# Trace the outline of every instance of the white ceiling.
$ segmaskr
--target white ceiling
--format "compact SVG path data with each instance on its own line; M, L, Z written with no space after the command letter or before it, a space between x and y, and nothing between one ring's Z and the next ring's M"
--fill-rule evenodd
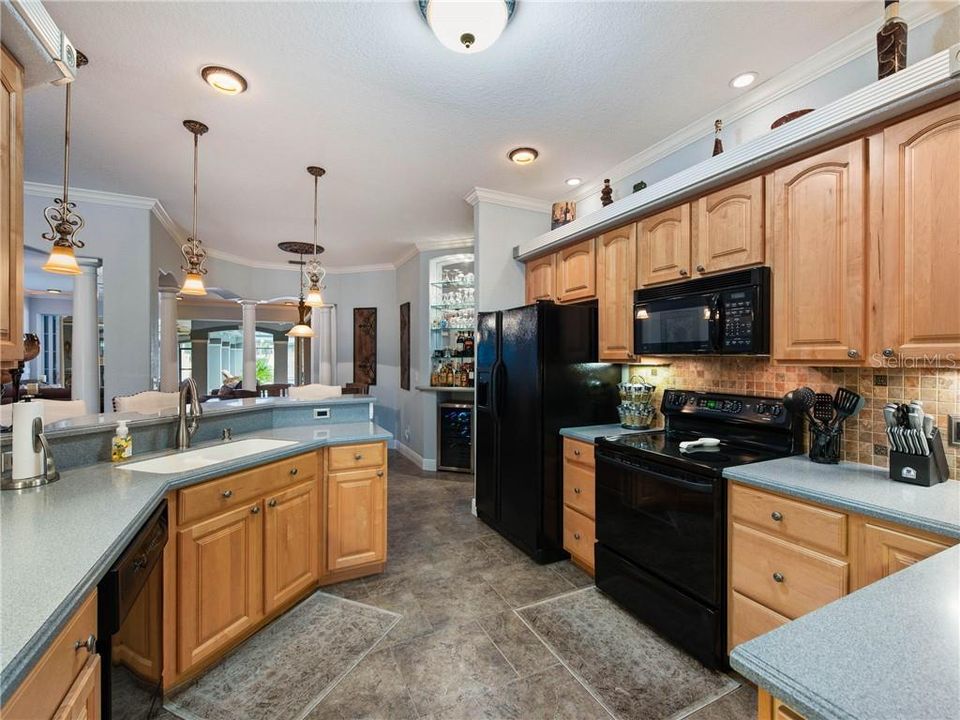
M337 3L45 2L52 16L90 60L75 86L71 184L81 187L158 198L182 228L191 225L191 135L180 126L184 118L200 119L212 128L201 140L200 237L210 247L259 262L283 260L277 241L312 239L312 181L304 166L319 163L329 172L321 181L321 243L327 247L325 262L334 267L393 262L415 243L470 237L473 213L462 197L475 185L550 200L567 195L564 179L575 175L588 180L743 92L728 87L731 76L756 69L765 80L880 17L877 2L521 2L510 25L493 48L474 56L449 52L434 39L413 0L403 2ZM45 86L26 95L26 179L51 183L60 181L63 90ZM246 75L250 90L237 97L220 96L199 79L200 67L213 63L231 66ZM519 144L538 147L541 158L529 168L512 165L504 156Z

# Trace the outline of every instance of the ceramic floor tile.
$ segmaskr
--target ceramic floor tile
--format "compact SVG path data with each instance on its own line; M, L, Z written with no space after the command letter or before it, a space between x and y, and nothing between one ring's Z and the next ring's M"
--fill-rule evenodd
M509 606L495 590L479 575L446 578L427 582L414 586L413 590L429 622L435 627L471 620L494 613L508 610Z
M422 715L447 708L470 696L495 693L498 688L519 677L487 635L475 621L460 625L452 625L436 632L393 647L392 652L417 711Z
M480 618L478 622L511 665L522 678L542 671L559 663L556 657L512 610Z
M585 572L568 560L564 560L550 565L549 567L559 574L574 586L578 588L588 587L594 585L594 578Z
M307 716L304 720L415 720L418 716L394 657L389 649L378 649L370 654L346 677L337 684Z
M429 720L610 720L610 716L582 685L560 665L532 676L518 680L498 689L496 693L463 697L451 706L428 716Z
M756 717L757 709L757 690L751 685L743 685L738 689L722 697L703 708L687 716L688 720L751 720Z
M523 609L517 612L556 653L570 670L581 677L621 720L645 720L649 718L666 718L699 708L736 688L739 683L727 676L710 670L666 641L594 589L586 589Z
M483 572L483 576L511 607L516 608L544 599L575 590L574 586L549 567L534 564L531 560L526 562L505 566L496 567L488 571Z

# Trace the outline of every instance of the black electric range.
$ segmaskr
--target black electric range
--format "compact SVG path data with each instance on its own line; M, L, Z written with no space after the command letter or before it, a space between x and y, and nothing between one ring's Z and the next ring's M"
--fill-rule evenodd
M665 429L598 439L596 453L596 586L656 630L710 667L726 667L726 482L721 478L724 468L787 456L799 450L801 425L778 399L666 389L661 406ZM706 437L721 440L715 448L680 449L680 443Z

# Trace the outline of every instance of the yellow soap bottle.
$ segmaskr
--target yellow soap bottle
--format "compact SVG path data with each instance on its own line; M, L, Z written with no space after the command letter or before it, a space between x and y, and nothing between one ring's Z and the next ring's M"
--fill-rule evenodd
M121 420L118 424L116 433L112 440L111 459L115 463L132 457L132 437L125 421Z

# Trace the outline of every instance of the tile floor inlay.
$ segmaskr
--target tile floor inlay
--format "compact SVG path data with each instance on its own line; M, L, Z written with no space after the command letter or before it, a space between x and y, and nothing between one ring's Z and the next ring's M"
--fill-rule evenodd
M545 642L531 628L531 616L568 615L562 610L592 593L592 579L569 562L539 566L470 513L474 479L469 475L425 472L391 451L388 508L388 561L385 573L323 588L323 593L342 597L344 618L359 610L363 628L370 614L388 610L385 637L363 646L363 651L324 653L330 663L308 655L312 642L299 636L302 630L273 630L274 639L257 640L299 610L302 605L263 630L168 705L186 720L201 718L343 720L367 719L398 720L610 720L611 714L624 720L642 716L628 706L607 698L609 679L591 675L583 665L576 665L569 648L544 629ZM709 672L656 637L612 603L598 605L592 623L643 642L632 655L604 633L604 646L575 648L584 638L569 641L581 658L623 664L620 668L597 665L623 688L635 689L647 682L648 720L687 715L692 720L729 720L754 714L741 712L756 702L749 687L721 696L737 686L735 681ZM248 646L263 642L296 659L271 665L271 655L253 652L244 663L235 660ZM690 691L687 695L655 683L671 683L675 677ZM588 637L594 627L568 624L569 632ZM223 713L207 716L200 711L218 702ZM655 665L666 657L671 657L670 674ZM719 700L697 711L698 704L720 696ZM256 682L272 686L252 693ZM617 651L605 660L604 647ZM671 708L683 705L679 716Z
M253 636L223 661L167 701L166 708L186 720L234 720L241 718L264 720L292 720L303 717L332 686L373 648L400 619L396 613L360 604L318 591Z
M712 671L661 638L652 630L615 604L595 588L588 588L517 610L518 614L561 659L566 667L581 679L612 713L623 720L684 717L737 689L739 683L727 675Z

